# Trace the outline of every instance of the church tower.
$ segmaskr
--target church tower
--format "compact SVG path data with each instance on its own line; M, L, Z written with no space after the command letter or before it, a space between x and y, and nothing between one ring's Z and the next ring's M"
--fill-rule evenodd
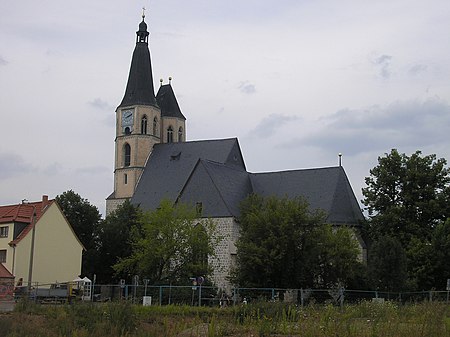
M185 118L182 114L175 96L169 78L169 84L163 85L162 81L158 92L155 97L150 53L148 45L149 34L145 20L145 15L143 13L139 29L136 33L136 45L133 53L128 80L124 96L116 111L115 164L114 162L114 192L106 199L106 216L113 211L126 200L132 197L140 177L145 169L145 165L154 145L158 143L167 143L186 140L185 123Z

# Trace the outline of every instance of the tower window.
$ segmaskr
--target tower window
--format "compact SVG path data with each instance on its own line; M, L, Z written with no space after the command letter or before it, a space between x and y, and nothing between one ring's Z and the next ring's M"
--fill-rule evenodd
M124 174L124 184L126 185L128 182L128 175L126 174Z
M156 136L158 131L157 124L158 126L158 121L157 117L154 117L153 122L153 135Z
M127 135L131 134L131 128L129 127L125 127L124 129L124 133Z
M141 134L147 134L147 117L145 115L142 117L141 124Z
M170 125L169 128L167 130L167 143L172 143L173 141L173 129Z
M124 166L130 166L131 158L131 148L129 144L127 142L124 146Z
M183 136L183 130L181 126L178 131L178 142L182 142L183 138L182 140Z

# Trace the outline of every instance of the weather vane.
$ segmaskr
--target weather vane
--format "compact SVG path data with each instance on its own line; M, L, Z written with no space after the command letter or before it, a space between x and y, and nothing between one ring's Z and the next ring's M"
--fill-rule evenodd
M146 10L145 6L143 7L142 8L142 12L143 10L142 15L143 20L145 17L145 10Z

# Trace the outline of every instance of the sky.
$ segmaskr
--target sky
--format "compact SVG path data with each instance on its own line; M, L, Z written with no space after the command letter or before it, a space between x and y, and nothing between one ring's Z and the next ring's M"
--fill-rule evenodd
M186 118L187 140L197 140L238 137L248 172L260 172L337 166L338 153L359 202L363 197L361 191L370 169L377 165L377 158L395 148L409 156L417 150L450 160L450 2L446 0L339 0L232 0L228 1L208 0L114 0L40 1L25 0L0 2L0 205L20 203L22 199L38 202L44 194L52 198L71 189L105 213L105 199L113 190L115 110L123 98L137 30L144 6L149 31L154 83L158 89L160 77L167 83L169 76L181 109Z

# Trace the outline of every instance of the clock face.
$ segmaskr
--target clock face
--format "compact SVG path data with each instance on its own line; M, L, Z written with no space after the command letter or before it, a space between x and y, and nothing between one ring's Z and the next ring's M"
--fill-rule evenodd
M125 126L131 126L133 123L133 110L123 110L122 113L122 125Z

